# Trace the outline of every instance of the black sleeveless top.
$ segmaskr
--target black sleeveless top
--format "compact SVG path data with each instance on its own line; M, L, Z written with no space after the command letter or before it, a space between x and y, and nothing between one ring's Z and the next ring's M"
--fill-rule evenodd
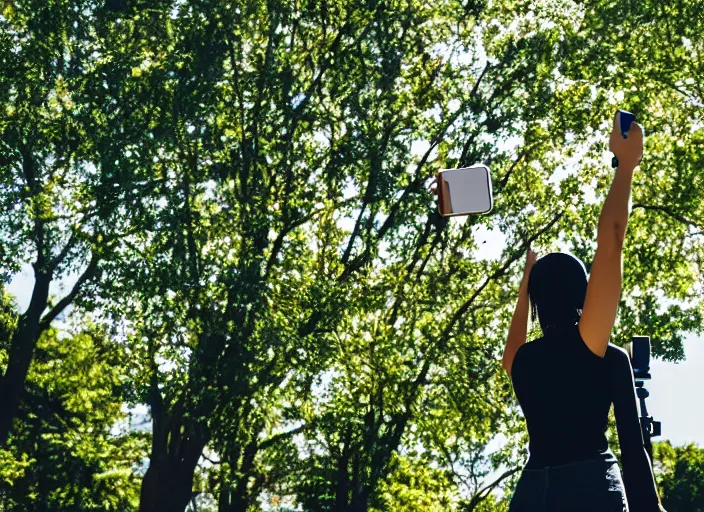
M520 346L512 362L511 377L515 393L524 415L530 440L529 447L530 455L526 469L538 469L586 460L603 460L611 463L618 461L608 445L606 434L609 410L613 402L623 465L623 478L630 510L642 512L659 510L654 478L643 440L630 358L625 350L609 343L604 359L597 356L585 344L576 325L552 329L546 336Z

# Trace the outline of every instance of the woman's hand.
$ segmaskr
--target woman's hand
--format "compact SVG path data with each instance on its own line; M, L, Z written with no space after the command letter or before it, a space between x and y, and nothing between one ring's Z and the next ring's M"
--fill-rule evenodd
M537 254L529 248L527 251L526 260L524 270L524 279L527 279L529 277L531 270L537 259Z
M634 168L639 164L643 156L644 138L644 132L642 126L637 123L632 122L627 133L627 137L625 140L621 134L620 117L619 111L617 112L614 119L612 132L610 136L609 149L617 158L620 166L626 166Z

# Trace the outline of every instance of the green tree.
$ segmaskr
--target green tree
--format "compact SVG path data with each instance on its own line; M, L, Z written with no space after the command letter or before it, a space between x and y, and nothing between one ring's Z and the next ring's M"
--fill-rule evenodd
M486 219L486 227L499 226L508 237L508 248L499 261L483 265L469 259L475 243L471 229L485 219L470 218L457 230L450 224L432 240L433 216L428 214L426 228L404 223L384 258L375 261L375 275L360 293L360 318L354 317L351 332L338 335L341 357L334 365L330 397L321 412L325 418L309 436L309 444L327 454L325 496L335 496L328 506L338 510L362 510L378 491L379 477L388 473L387 457L401 446L414 446L419 434L408 434L406 428L417 423L423 448L436 452L446 468L470 459L474 442L482 446L509 417L501 406L510 404L512 397L500 369L486 362L497 359L512 311L517 284L511 283L509 269L519 253L515 249L536 241L547 250L555 249L554 231L562 234L570 249L590 265L595 250L594 229L601 202L587 202L585 186L595 180L599 185L596 192L604 195L612 178L602 154L606 146L593 135L597 129L606 135L619 89L603 87L592 93L589 84L560 74L565 58L561 42L575 39L575 18L579 11L523 7L486 12L486 49L495 62L496 73L484 77L490 85L478 88L478 99L487 118L487 126L474 127L471 115L457 118L468 124L442 139L438 158L430 165L449 167L469 162L452 158L460 147L476 152L468 161L481 157L494 162L496 209ZM680 357L682 333L701 329L701 303L695 290L703 246L692 226L701 225L701 200L682 204L663 196L670 188L643 173L635 190L640 210L661 211L647 206L672 202L688 213L667 219L668 231L635 214L629 228L629 254L634 264L628 268L620 319L612 340L621 345L637 333L652 335L656 354L673 359ZM640 105L646 127L663 101L675 112L678 104L654 87L650 94L626 100ZM557 193L547 183L570 157L584 153L578 172L562 180ZM696 301L693 308L670 307L664 314L657 311L659 287L665 287L669 298ZM499 151L494 141L520 130L524 133L517 153ZM649 160L653 166L672 146L656 131ZM662 273L663 259L641 257L660 246L673 247L666 259L670 272ZM503 463L519 466L516 449L498 455ZM699 187L695 172L683 179ZM324 462L318 457L306 459L320 468ZM484 130L495 136L482 146ZM309 503L315 495L300 495L302 502ZM691 255L680 260L675 248ZM501 26L517 26L516 30L501 32ZM405 236L404 228L419 238ZM453 91L445 83L442 91ZM297 488L306 486L299 478Z
M704 511L704 449L693 444L677 447L673 447L669 440L653 444L653 455L657 478L658 486L664 508L670 512L681 512L685 511L698 512Z
M147 452L148 440L146 434L127 430L118 424L127 418L121 407L133 396L128 378L123 369L128 358L126 347L111 340L103 328L82 319L80 331L73 333L59 331L53 328L44 331L36 346L36 356L28 374L26 390L15 421L16 426L8 446L0 452L4 462L1 474L0 501L3 510L24 510L123 511L137 508L140 482L138 471ZM15 305L5 296L4 305L11 309ZM19 315L14 313L14 326ZM9 338L3 338L4 346Z
M349 290L360 272L368 273L379 246L415 208L426 208L424 163L416 162L411 176L405 170L412 161L406 151L420 129L434 133L436 147L457 116L449 111L438 120L423 118L436 100L442 61L424 51L441 40L444 32L428 31L424 25L443 10L381 4L372 5L307 6L300 14L291 6L273 8L255 2L235 14L224 5L204 13L194 6L183 7L172 23L159 11L152 18L173 28L160 43L168 47L165 57L138 74L162 90L151 110L163 113L157 122L164 156L152 169L167 176L163 207L151 204L132 213L142 229L127 240L126 263L119 266L109 280L116 311L125 311L136 327L134 342L141 352L143 392L154 417L153 451L143 488L142 508L182 508L189 498L194 469L204 447L210 440L223 461L217 490L222 508L238 510L254 501L264 476L256 464L257 453L305 427L275 433L277 425L300 418L309 429L317 420L299 406L282 404L279 390L285 382L285 393L309 396L311 383L335 352L329 336L349 306ZM335 218L350 205L360 207L355 227L347 241ZM445 69L469 109L473 91L461 88L461 73L449 66ZM144 15L137 12L122 20L128 34L141 29ZM385 442L382 460L388 461L407 420ZM342 200L344 184L364 183L365 193ZM371 488L365 484L352 505L363 506ZM382 477L384 464L374 471L373 481ZM452 9L451 16L467 15L464 10ZM404 59L395 47L407 48ZM172 503L155 502L167 495Z
M114 125L115 112L128 107L123 104L116 109L105 68L110 66L95 19L93 2L45 2L29 0L4 3L0 23L0 101L3 114L0 119L0 271L5 281L25 265L32 265L34 280L29 307L18 317L18 325L7 347L7 357L0 383L0 445L6 442L21 398L38 339L62 313L66 313L72 304L90 299L92 286L101 272L101 262L114 256L113 250L120 235L112 227L129 205L127 183L120 181L119 162L111 148L121 147L123 137L116 137L123 129ZM50 285L66 278L73 284L64 296L49 300ZM100 143L106 139L111 141L111 147Z
M122 20L128 35L152 22L172 28L157 42L170 50L137 73L136 82L144 80L163 92L152 103L164 156L153 169L166 176L163 206L142 207L132 214L142 229L129 240L122 272L116 269L113 299L137 327L133 341L142 354L140 375L154 418L153 453L143 488L143 510L155 509L158 495L174 500L160 506L176 510L189 501L194 471L204 448L209 445L220 457L212 485L223 510L251 507L268 480L263 451L282 449L285 437L301 432L328 455L319 461L337 510L364 510L373 503L394 455L415 423L419 439L447 466L470 447L476 451L504 422L513 425L510 389L496 361L515 300L516 265L529 242L554 250L557 233L587 262L592 260L599 203L587 203L584 185L597 181L596 193L605 194L611 174L600 154L606 147L592 136L613 113L616 89L602 87L593 99L590 85L559 74L564 58L562 40L575 40L574 10L520 6L467 9L453 3L428 5L379 3L364 7L341 4L294 8L251 3L234 12L215 2L206 13L193 5L181 8L171 22L165 11L130 13ZM438 217L421 185L436 169L479 161L491 162L496 181L494 214L456 225ZM659 260L640 258L626 276L626 293L639 283L645 294L639 304L624 304L614 340L624 344L641 327L654 336L656 352L676 357L680 333L702 326L699 309L670 309L653 332L655 296L663 286ZM635 248L676 247L689 226L676 222L664 232L646 218L635 216L630 228ZM665 288L669 298L693 298L694 268L702 244L694 243L671 257L677 283ZM473 261L475 227L500 228L508 237L508 248L498 261ZM578 174L562 179L559 192L548 181L578 149L587 154ZM332 401L317 405L312 385L327 373L333 384ZM662 201L665 193L642 180L636 194ZM649 125L648 110L662 99L655 94L641 98L643 123ZM352 214L354 223L348 233L336 226L338 217ZM518 149L500 148L496 140L516 136ZM489 60L458 61L453 55L478 55L486 51ZM360 195L344 199L344 184L357 185ZM701 217L694 202L685 209L692 218ZM422 144L428 149L414 156L413 144Z
M489 492L501 488L509 495L526 452L524 427L508 381L498 362L513 309L525 249L557 250L558 239L591 266L598 214L612 176L605 153L607 128L617 106L636 111L648 134L646 157L633 183L634 202L625 257L624 298L612 340L623 345L634 333L651 335L655 354L673 361L682 358L682 334L702 329L702 295L697 288L702 266L701 93L697 97L701 42L686 25L698 12L694 2L677 6L687 21L663 23L669 12L647 3L625 10L604 1L586 7L572 2L420 2L416 0L248 2L35 2L27 0L5 6L1 26L0 117L1 272L7 278L27 262L35 262L35 294L4 349L3 407L16 408L30 364L42 332L73 302L123 330L129 357L122 361L136 400L149 405L152 422L149 466L140 487L140 510L182 511L200 494L208 494L222 511L256 510L265 494L317 509L356 512L443 503L460 510L501 509L506 503ZM442 219L423 185L438 169L480 162L491 165L495 202L491 215ZM18 449L5 456L8 479L50 473ZM504 233L508 247L495 259L478 259L481 229ZM67 297L53 304L47 291L51 280L74 272L82 276ZM658 310L660 297L690 301L691 306ZM495 454L486 454L485 445L500 433L507 440ZM19 419L10 444L23 440L26 419ZM77 487L67 479L61 494L75 500ZM133 480L123 477L127 502L133 503ZM653 41L647 50L630 45L629 38ZM506 468L502 480L484 481L499 466ZM84 337L76 340L76 357L86 353ZM99 468L77 473L85 484Z

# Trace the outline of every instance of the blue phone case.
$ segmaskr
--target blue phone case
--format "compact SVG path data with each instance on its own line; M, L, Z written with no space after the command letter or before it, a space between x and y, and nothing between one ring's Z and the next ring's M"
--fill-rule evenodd
M629 112L625 111L619 110L620 116L620 123L622 135L625 140L627 137L627 133L632 123L635 119L635 115Z

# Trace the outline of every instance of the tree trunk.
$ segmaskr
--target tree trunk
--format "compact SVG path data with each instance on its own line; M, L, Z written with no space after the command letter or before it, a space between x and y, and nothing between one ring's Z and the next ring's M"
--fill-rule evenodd
M191 424L187 424L183 415L184 409L183 402L177 402L170 414L165 413L159 389L154 388L150 399L152 416L152 443L149 467L143 479L141 488L139 512L183 512L193 497L193 481L195 470L203 450L209 439L206 431ZM154 378L152 384L157 384Z
M23 393L28 372L32 359L37 340L40 334L39 329L41 316L47 306L49 287L52 278L50 274L35 272L36 280L28 310L21 316L18 327L11 340L7 369L0 381L0 446L4 446L10 433L13 420L16 414Z
M173 464L168 462L156 462L153 458L143 480L141 490L139 512L183 512L190 502L192 495L192 485L195 466L189 468L177 463Z
M369 505L370 494L370 489L368 486L364 485L359 493L353 496L351 503L349 507L349 512L367 512Z
M350 485L349 476L349 466L353 449L351 445L352 439L352 425L350 422L346 427L343 447L341 451L340 456L337 462L337 483L335 493L335 503L334 510L341 512L345 511L348 505L349 499L349 489Z

